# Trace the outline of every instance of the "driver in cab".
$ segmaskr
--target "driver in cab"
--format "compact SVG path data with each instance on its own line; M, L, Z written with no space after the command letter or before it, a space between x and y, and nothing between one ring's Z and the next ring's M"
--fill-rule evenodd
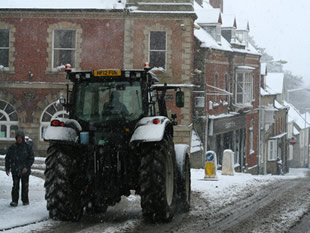
M113 91L110 97L110 102L105 104L104 105L104 113L108 108L109 110L107 111L110 111L112 115L113 114L128 115L129 115L129 113L126 107L120 100L120 93L117 91Z

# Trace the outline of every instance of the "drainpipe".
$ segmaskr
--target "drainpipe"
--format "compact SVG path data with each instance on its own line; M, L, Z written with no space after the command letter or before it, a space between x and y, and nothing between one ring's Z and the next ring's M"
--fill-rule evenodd
M261 136L261 121L262 117L261 94L260 92L261 86L260 87L261 81L261 76L260 71L261 67L261 63L259 63L259 108L258 106L259 111L259 115L258 130L258 174L262 174L261 155L261 145L262 141Z

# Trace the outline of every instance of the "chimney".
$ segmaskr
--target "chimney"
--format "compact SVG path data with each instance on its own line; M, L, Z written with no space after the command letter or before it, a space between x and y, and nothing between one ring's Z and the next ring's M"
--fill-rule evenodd
M223 13L223 0L209 0L210 4L215 8L220 8L222 13Z

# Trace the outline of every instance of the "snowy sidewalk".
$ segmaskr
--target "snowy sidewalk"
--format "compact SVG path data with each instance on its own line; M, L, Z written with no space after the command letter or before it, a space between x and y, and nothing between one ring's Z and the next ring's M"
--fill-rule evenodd
M47 219L48 217L48 213L46 207L46 202L44 197L45 193L44 184L44 180L30 175L29 181L30 185L29 190L29 195L30 205L24 207L20 199L17 207L12 207L8 204L11 202L12 176L7 176L4 171L0 171L0 211L0 231L14 227L36 222Z

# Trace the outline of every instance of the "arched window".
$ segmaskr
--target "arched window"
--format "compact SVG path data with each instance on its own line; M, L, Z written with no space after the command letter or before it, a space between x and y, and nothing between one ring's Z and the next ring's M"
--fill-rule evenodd
M58 104L57 105L55 101L54 103L53 103L46 107L41 116L40 125L40 140L43 140L43 137L46 129L50 124L51 119L54 118L68 118L69 116L68 114L62 105Z
M15 139L15 134L18 129L18 118L17 113L14 107L6 101L0 100L0 140L6 140Z

